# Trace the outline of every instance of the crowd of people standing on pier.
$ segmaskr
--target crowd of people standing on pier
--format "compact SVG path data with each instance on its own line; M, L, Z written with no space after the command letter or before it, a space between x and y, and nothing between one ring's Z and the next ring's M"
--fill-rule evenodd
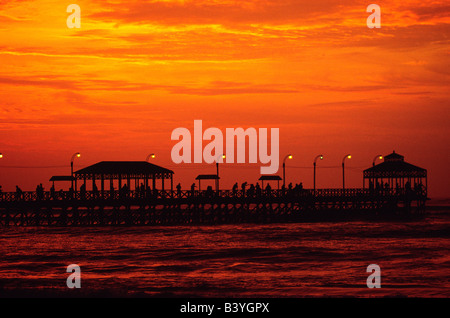
M237 182L233 186L231 190L232 196L254 197L265 196L272 196L274 193L272 188L269 182L264 189L258 183L254 184L248 184L247 182L243 182L240 186ZM298 193L303 191L303 185L301 181L299 184L294 185L290 182L287 189L283 184L281 188L281 192L285 194L288 193ZM205 193L205 197L210 197L214 196L217 192L213 190L212 186L208 186ZM194 182L191 186L190 193L191 196L199 195L202 192L196 192L196 185ZM182 196L181 184L177 184L177 198ZM224 191L227 192L227 190Z
M19 186L16 186L16 190L12 199L19 200L27 200L31 199L42 200L48 199L53 200L78 199L91 199L100 198L109 199L140 198L177 197L177 198L190 197L212 197L224 195L227 196L252 198L253 197L272 196L277 194L286 195L297 195L305 191L302 182L295 184L289 183L287 187L283 184L280 189L274 191L269 182L263 189L259 183L251 184L244 182L239 185L236 181L231 190L214 191L212 186L208 186L206 191L197 190L196 184L192 182L190 190L183 190L180 182L176 187L176 191L158 190L142 183L132 191L126 183L117 190L113 187L108 190L100 191L94 182L92 186L92 190L87 191L85 182L81 185L78 191L71 187L66 192L62 189L56 191L53 184L47 193L42 184L37 185L35 194L29 193L25 194ZM369 182L369 191L381 192L385 190L394 191L398 194L412 192L421 194L424 190L424 186L420 183L415 183L413 189L410 182L406 182L403 187L400 188L398 183L396 188L391 189L387 183L383 186L381 183ZM2 188L0 185L0 199L4 199Z
M92 190L88 191L84 182L76 192L71 186L66 192L62 189L56 192L54 184L47 193L41 182L36 188L35 195L37 200L42 200L46 199L57 200L72 199L76 198L83 199L104 197L115 198L125 198L129 197L142 198L148 198L162 196L167 196L167 192L151 188L150 186L146 186L142 183L132 192L130 188L126 183L117 190L113 187L107 191L100 192L98 188L94 182ZM254 184L250 184L243 182L239 188L238 182L232 186L231 194L234 196L255 197L262 196L271 196L273 193L271 185L268 183L264 189L258 183ZM196 190L196 183L191 184L190 191L183 191L180 182L176 187L175 193L177 198L196 196L202 196L211 197L220 193L213 190L212 186L208 186L206 191L202 191ZM302 182L294 186L291 182L286 189L282 184L281 191L285 193L299 192L303 190ZM16 190L13 197L17 200L21 200L25 199L24 193L20 187L16 185ZM0 196L2 193L2 189L0 185ZM223 192L231 192L226 190Z

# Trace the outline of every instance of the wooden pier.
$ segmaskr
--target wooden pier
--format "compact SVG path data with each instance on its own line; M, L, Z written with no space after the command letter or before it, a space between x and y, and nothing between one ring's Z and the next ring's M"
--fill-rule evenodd
M65 191L36 193L32 192L15 193L15 192L0 193L0 226L143 226L205 224L271 223L290 222L331 221L359 219L400 219L423 216L425 212L426 192L402 189L321 189L315 190L304 189L300 190L273 190L254 193L227 190L213 191L174 191L170 190L138 191L89 191L81 192Z

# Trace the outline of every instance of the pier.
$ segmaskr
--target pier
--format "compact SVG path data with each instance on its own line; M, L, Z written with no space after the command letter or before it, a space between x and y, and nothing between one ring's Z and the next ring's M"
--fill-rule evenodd
M126 193L108 191L102 194L89 191L82 193L65 192L49 193L23 192L19 198L17 193L2 193L0 200L0 226L88 226L125 225L129 226L152 225L213 224L294 222L313 221L344 220L358 218L390 218L420 216L425 214L426 192L384 190L376 191L368 189L305 189L300 191L276 190L252 194L229 190L211 191L186 191L156 190L149 193L143 193L139 191L130 191Z
M230 224L323 221L362 219L404 219L424 216L427 197L427 171L404 161L404 157L394 152L384 158L383 162L363 171L363 188L319 189L306 189L290 186L275 189L244 184L239 189L237 184L230 190L220 190L218 184L219 174L213 175L202 175L198 177L199 186L197 191L194 183L189 190L181 190L180 185L173 189L173 171L144 161L117 162L111 161L103 161L74 172L71 176L52 176L53 185L50 191L44 191L42 187L33 192L23 192L19 189L15 192L0 192L0 226L119 226L202 224ZM216 189L201 190L200 181L205 177L216 180ZM68 191L55 191L54 181L70 181L73 186ZM280 176L261 177L260 181L276 180L279 186ZM164 180L170 180L170 190L164 189ZM83 182L79 190L77 187L77 180ZM161 189L157 189L157 180L160 180Z

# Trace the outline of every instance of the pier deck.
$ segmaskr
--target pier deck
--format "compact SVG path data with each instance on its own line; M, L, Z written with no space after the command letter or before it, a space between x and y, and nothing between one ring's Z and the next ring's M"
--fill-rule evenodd
M366 218L385 216L393 217L402 216L423 215L425 211L426 194L411 191L387 189L380 190L358 189L319 189L315 191L307 189L298 191L288 190L274 190L255 193L225 190L217 191L167 191L159 190L143 192L139 191L129 191L125 193L119 191L79 192L60 191L53 193L24 192L20 194L13 192L0 193L0 226L86 226L109 225L164 225L197 224L248 223L297 222L315 220L331 220L346 219L356 216Z

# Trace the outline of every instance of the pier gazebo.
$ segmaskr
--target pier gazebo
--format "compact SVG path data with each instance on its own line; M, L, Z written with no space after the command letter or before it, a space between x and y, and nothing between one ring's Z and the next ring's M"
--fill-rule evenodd
M154 164L144 161L102 161L74 172L74 180L83 180L84 184L86 185L87 180L92 180L93 189L96 181L100 181L100 190L102 194L105 189L104 180L109 180L110 182L109 190L113 190L114 186L113 183L116 179L120 190L122 187L122 182L125 182L131 190L131 180L134 180L136 190L139 186L139 182L143 182L146 188L148 188L150 179L152 182L152 190L156 189L156 180L161 179L161 189L164 190L164 183L165 179L170 179L170 189L173 190L173 176L174 172L170 170ZM75 182L75 191L77 187Z
M49 181L51 181L54 189L55 184L55 180L57 182L66 181L70 182L75 180L75 178L71 176L52 176Z
M215 184L216 190L217 192L219 189L218 184L218 180L221 178L216 174L200 174L194 179L198 180L199 184L199 190L201 190L201 180L215 180Z
M262 181L262 187L264 190L264 181L268 182L271 181L277 181L277 185L278 191L280 188L279 183L282 178L280 176L276 175L262 175L259 179L259 181Z
M365 189L365 181L368 180L369 184L369 189L377 188L392 189L404 189L409 187L411 189L423 189L426 194L427 186L427 170L411 164L404 161L404 156L401 155L394 152L384 157L384 161L383 162L363 171L363 186Z

